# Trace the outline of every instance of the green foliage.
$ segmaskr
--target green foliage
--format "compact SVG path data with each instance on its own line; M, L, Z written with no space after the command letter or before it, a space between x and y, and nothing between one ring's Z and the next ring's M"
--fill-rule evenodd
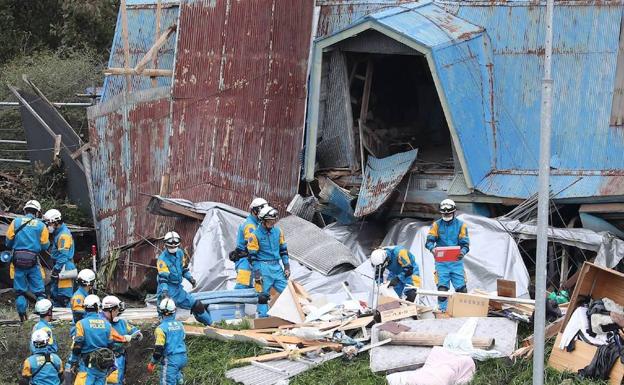
M117 15L117 11L119 4L119 0L66 0L61 2L61 9L63 17L63 23L59 34L64 47L68 47L94 49L100 54L106 53L110 47L113 38Z

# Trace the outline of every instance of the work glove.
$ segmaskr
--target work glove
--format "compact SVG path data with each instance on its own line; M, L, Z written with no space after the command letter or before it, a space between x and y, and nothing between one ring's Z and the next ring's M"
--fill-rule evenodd
M391 287L397 286L399 283L399 278L397 277L395 277L390 281L388 286Z
M51 280L56 281L59 279L60 270L56 269L53 269L51 273L50 278Z
M138 331L133 334L132 335L132 340L135 341L141 341L143 339L143 335L142 335L141 331Z
M290 277L291 273L289 264L288 264L284 266L284 273L286 278L288 279Z
M151 362L147 364L147 371L150 375L151 374L155 371L156 366L155 363Z
M195 288L197 283L195 279L192 276L188 281L190 282L193 288Z
M132 335L125 335L123 336L125 340L126 343L127 341L127 343L131 341L132 341L133 337Z

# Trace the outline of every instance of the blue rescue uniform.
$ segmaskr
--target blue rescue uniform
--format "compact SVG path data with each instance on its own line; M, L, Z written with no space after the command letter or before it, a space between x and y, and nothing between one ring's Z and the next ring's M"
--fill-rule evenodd
M52 353L58 353L58 344L53 334L53 329L52 325L42 318L35 324L32 330L32 334L33 333L38 330L42 330L42 329L46 331L50 337L50 341L47 347L47 352ZM30 347L31 354L35 354L36 351L41 351L41 349L36 349L31 340Z
M73 259L74 255L74 243L72 234L64 223L55 230L53 235L54 239L51 248L51 255L54 262L53 270L61 271L64 267L66 271L76 269ZM51 292L54 302L54 306L65 307L72 296L73 292L73 279L59 279L57 283L52 285Z
M276 227L269 229L261 225L252 233L248 240L247 246L250 257L254 262L254 274L257 269L262 277L262 287L256 287L256 291L260 292L257 309L260 317L267 317L269 308L268 304L268 300L271 287L273 287L280 293L286 288L287 282L281 262L284 267L289 266L289 260L287 246L283 233L280 228Z
M106 382L106 378L109 373L96 367L89 362L89 354L99 349L106 348L112 349L114 342L125 342L124 337L120 335L111 325L108 321L95 312L87 312L84 318L77 323L76 326L71 358L72 363L79 362L79 366L74 385L104 385Z
M34 351L32 355L25 360L22 367L22 376L30 379L30 385L60 385L63 372L63 363L59 356L55 353L49 352L47 348L39 348Z
M8 249L12 249L14 253L12 262L10 266L10 276L13 281L13 285L16 296L16 307L18 314L25 315L27 308L26 292L31 291L38 299L45 298L45 291L44 280L45 274L38 260L38 256L40 252L47 249L49 245L49 233L47 228L42 221L36 218L31 214L27 214L26 216L14 219L7 230L5 243ZM34 261L32 266L28 267L19 266L16 257L16 253L24 253L32 256ZM17 231L21 226L21 230Z
M85 313L84 302L85 298L90 294L85 287L79 286L77 290L74 293L71 299L71 308L72 312L73 322L75 324L84 317Z
M408 285L420 287L421 281L419 273L419 268L415 260L415 256L402 246L392 246L388 247L383 247L389 259L387 268L389 273L387 278L390 280L397 278L399 283L393 287L398 296L401 297L406 291L414 289L406 289L405 286Z
M244 257L235 262L235 267L237 274L235 289L246 289L253 288L252 263L249 257ZM237 251L247 253L247 241L253 232L258 228L259 224L258 220L254 215L250 214L246 219L244 223L239 226L237 236Z
M461 255L466 255L469 250L469 238L467 226L464 222L454 217L451 221L437 220L432 224L427 236L426 248L433 253L434 247L453 246L461 246ZM436 283L438 290L447 291L452 283L456 292L466 292L466 283L463 258L461 260L450 262L435 262L435 273ZM439 306L442 311L446 311L448 301L446 297L438 297Z
M126 351L125 344L119 343L114 343L113 348L115 355L115 364L116 370L111 373L107 378L106 383L109 384L114 384L121 385L124 383L126 363ZM112 327L121 335L131 335L139 331L139 329L123 319L119 319L116 321L111 322Z
M185 267L184 252L179 248L176 253L172 254L166 250L161 253L157 260L158 278L157 277L158 285L157 291L158 303L161 302L165 294L169 296L175 303L177 307L190 310L198 321L209 326L212 322L210 316L201 303L195 300L192 295L188 293L183 289L182 282L183 278L189 280L192 278L190 271Z
M162 364L160 380L160 385L175 385L183 382L183 377L182 370L187 364L187 357L184 328L181 322L175 320L175 315L170 315L163 318L161 323L155 330L155 346L157 351L162 351L162 356L157 362L153 357L151 362Z

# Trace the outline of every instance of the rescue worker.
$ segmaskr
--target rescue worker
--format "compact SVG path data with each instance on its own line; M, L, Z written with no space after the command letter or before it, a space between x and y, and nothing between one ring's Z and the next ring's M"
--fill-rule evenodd
M375 269L375 276L379 283L383 282L383 275L386 268L389 270L388 278L390 281L389 286L393 287L398 296L401 297L405 294L407 301L414 302L416 298L416 289L412 288L406 288L406 285L420 287L421 281L419 274L419 268L416 262L414 255L402 246L391 246L374 250L371 255L371 263Z
M456 207L454 201L445 198L440 204L440 211L442 218L434 221L429 230L425 246L433 254L436 247L451 246L460 246L460 252L456 261L435 261L435 274L437 289L440 291L449 291L451 282L456 292L463 293L467 293L463 259L469 250L469 238L467 225L455 217ZM446 311L448 297L438 297L438 303L441 311Z
M39 261L39 253L49 247L49 233L47 227L38 219L41 211L41 204L35 200L29 200L24 207L24 217L14 219L7 230L5 243L8 249L12 250L12 255L10 269L10 275L13 280L13 285L16 296L16 308L21 322L27 319L26 313L28 304L24 293L31 291L37 299L45 298L44 272Z
M53 328L51 324L53 313L53 305L51 301L47 299L41 299L35 304L34 313L39 315L40 319L34 326L32 330L33 335L37 330L43 330L50 336L49 340L48 349L50 353L58 353L58 346L57 342L54 337L53 332ZM35 354L36 347L31 343L30 348L32 354Z
M54 209L50 209L44 214L43 219L49 232L53 237L50 254L54 262L54 265L51 274L51 296L54 302L54 306L62 307L66 307L70 300L73 294L73 278L75 278L77 273L73 259L74 255L74 244L71 232L63 221L60 211Z
M107 296L102 299L102 314L111 324L114 329L121 335L131 335L133 340L141 340L143 336L138 328L130 324L119 316L125 309L125 305L117 296ZM107 383L120 385L124 384L126 361L126 344L118 343L113 344L113 350L115 357L115 364L116 370L111 373L107 378Z
M273 286L280 293L285 289L290 273L289 257L284 235L280 228L275 226L278 216L278 211L270 206L264 206L259 213L259 218L261 225L250 235L247 245L248 251L251 258L254 262L254 278L256 290L259 294L257 308L259 317L267 317L269 308L268 304L270 299L270 290Z
M235 289L248 289L253 288L252 279L252 261L249 260L249 255L247 249L247 241L253 232L259 225L258 215L261 209L269 204L267 201L261 198L254 198L250 205L250 212L243 224L239 225L237 236L237 245L235 251L230 254L230 259L235 263L235 267L237 274Z
M159 302L168 297L173 299L179 308L189 309L198 321L209 326L212 322L211 318L204 305L199 301L194 299L192 295L185 291L182 285L182 280L185 279L195 288L196 282L188 269L184 251L179 247L180 243L180 236L175 231L170 231L164 236L165 249L158 258L157 262L158 278L157 298Z
M185 334L183 326L181 322L175 319L176 304L171 298L164 298L159 305L159 311L163 317L160 324L155 330L155 347L153 355L147 366L148 373L153 374L157 364L161 364L160 385L175 385L183 383L183 377L182 370L187 364L187 355L185 341Z
M49 347L51 338L45 330L41 329L33 333L31 339L31 344L34 348L32 355L25 360L22 367L21 377L19 380L19 385L60 385L63 377L63 363L59 356L55 353L50 351Z
M83 319L77 322L70 360L70 370L76 374L74 385L104 385L108 374L114 369L115 359L112 347L115 342L125 343L131 341L132 337L128 335L120 335L111 325L109 321L99 315L101 304L100 299L95 295L89 295L85 298L84 305L86 313Z
M77 280L78 287L71 298L71 306L73 321L74 325L83 318L85 314L84 302L86 297L91 293L96 277L95 273L89 269L83 269L78 273Z

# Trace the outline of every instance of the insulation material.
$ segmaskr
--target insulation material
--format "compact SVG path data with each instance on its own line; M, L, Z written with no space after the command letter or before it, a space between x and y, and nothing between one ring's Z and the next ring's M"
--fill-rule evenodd
M389 374L386 378L389 385L448 385L465 384L469 383L472 379L476 370L475 362L469 357L458 355L442 347L434 347L422 368L414 371L408 371Z
M347 247L326 234L319 228L315 225L307 221L296 216L289 216L280 220L277 225L282 230L288 246L289 254L291 258L312 269L327 275L331 275L342 271L349 270L359 265L359 259L351 253Z
M373 372L415 369L425 363L432 351L431 347L383 345L372 349L370 356L370 367ZM505 318L485 317L478 319L474 337L480 337L495 338L495 344L493 348L504 356L512 355L516 345L517 323ZM412 331L435 334L446 333L454 333L464 325L471 318L450 318L448 319L435 319L403 321L399 323L408 327ZM379 342L379 325L374 325L371 334L371 343Z
M281 293L273 305L268 312L269 316L277 317L290 322L297 324L302 323L304 320L302 316L299 312L296 302L298 299L290 289L290 286L287 286L285 290Z
M400 153L381 159L369 156L357 203L354 214L357 218L373 213L389 198L391 194L409 170L417 156L418 149Z
M292 361L286 359L271 361L263 365L250 365L238 368L228 370L225 376L227 378L246 385L270 385L275 384L281 381L287 381L287 379L295 376L323 363L338 357L343 353L332 352L314 358L297 361Z

